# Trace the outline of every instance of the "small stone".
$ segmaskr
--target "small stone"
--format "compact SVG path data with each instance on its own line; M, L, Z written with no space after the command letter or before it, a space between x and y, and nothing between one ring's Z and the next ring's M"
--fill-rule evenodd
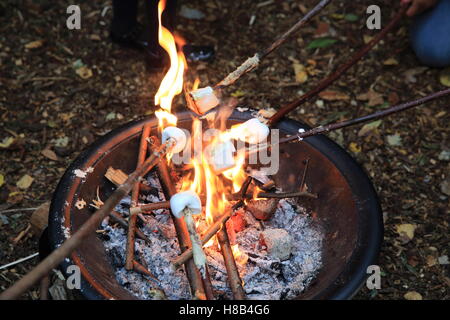
M448 196L450 196L450 174L440 185L441 192Z
M268 220L272 217L276 210L279 200L274 198L272 199L254 200L250 200L247 206L247 208L253 215L256 219L263 220Z
M282 229L266 229L261 233L262 239L267 249L269 256L275 259L278 259L282 261L289 259L292 249L292 239L286 230Z
M440 256L438 259L439 264L442 265L448 265L450 264L449 259L447 255L442 255L444 256Z

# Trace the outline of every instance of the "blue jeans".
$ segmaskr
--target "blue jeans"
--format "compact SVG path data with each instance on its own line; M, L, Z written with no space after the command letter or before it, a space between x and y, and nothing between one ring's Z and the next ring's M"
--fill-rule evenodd
M411 45L421 63L431 67L443 67L450 66L450 0L440 0L435 7L421 14L415 18L412 24L410 32Z

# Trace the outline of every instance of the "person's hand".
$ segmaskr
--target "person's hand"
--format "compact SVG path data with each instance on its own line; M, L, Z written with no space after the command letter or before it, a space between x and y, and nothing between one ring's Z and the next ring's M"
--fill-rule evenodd
M437 1L438 0L401 0L402 3L409 3L411 4L406 14L411 17L416 15L436 5Z

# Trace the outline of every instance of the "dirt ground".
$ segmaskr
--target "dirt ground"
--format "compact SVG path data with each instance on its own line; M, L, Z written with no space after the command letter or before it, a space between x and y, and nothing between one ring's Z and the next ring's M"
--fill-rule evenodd
M99 137L124 123L154 113L153 98L163 73L148 73L141 53L112 44L109 39L109 27L112 14L110 1L82 1L82 30L66 29L67 1L7 1L0 2L0 266L37 252L37 238L27 227L32 211L3 212L15 208L34 208L51 199L52 193L64 171L80 152ZM420 296L424 299L449 299L449 175L449 98L443 98L425 106L385 119L361 132L361 127L350 128L328 135L352 154L369 174L381 200L385 222L385 236L379 264L382 272L382 289L376 290L362 289L356 299L402 299ZM259 69L239 81L230 92L244 104L257 108L278 108L311 88L377 33L365 27L366 9L369 4L381 5L383 26L397 10L396 1L335 1L288 43L265 59ZM411 50L408 41L408 19L404 19L400 26L359 63L316 100L293 112L290 117L316 125L363 115L396 103L413 99L443 89L441 70L421 66ZM179 1L179 6L185 5L202 11L206 15L201 21L179 17L177 31L192 44L213 44L218 52L212 63L191 64L187 73L199 75L202 84L214 84L244 60L269 43L315 4L315 0L271 2L244 0L236 1ZM0 291L8 287L38 263L36 258L0 272ZM25 294L23 299L38 299L37 287ZM178 111L184 108L181 98L176 101ZM315 42L323 48L311 48ZM335 39L316 42L318 38Z

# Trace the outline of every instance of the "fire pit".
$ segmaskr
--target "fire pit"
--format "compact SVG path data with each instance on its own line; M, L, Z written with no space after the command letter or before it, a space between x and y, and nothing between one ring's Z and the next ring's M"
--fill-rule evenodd
M280 145L280 170L273 178L277 186L284 190L298 190L301 183L301 177L305 170L306 161L308 158L308 169L305 181L311 191L317 194L318 199L304 199L304 206L307 212L323 231L321 266L314 278L303 292L294 298L303 299L344 299L351 298L365 281L367 267L376 261L382 237L382 221L380 207L374 190L369 180L362 170L348 154L333 142L322 136L314 136L296 144ZM54 193L49 218L49 235L51 246L56 249L65 239L67 234L73 234L93 214L88 205L79 205L80 198L88 204L97 197L97 188L100 199L107 199L115 187L104 177L108 167L119 168L126 173L130 173L135 169L141 131L144 123L152 125L152 134L157 134L158 119L150 118L137 122L132 122L109 133L80 155L67 170ZM87 240L67 259L60 265L64 272L69 265L75 264L79 266L82 274L81 294L88 299L137 299L118 282L103 242L97 234L91 234ZM292 135L307 127L295 121L285 119L276 125L282 135ZM227 127L251 119L251 113L235 111L227 121ZM190 130L192 123L192 113L187 112L178 114L178 127ZM76 171L82 169L86 170L77 176Z

